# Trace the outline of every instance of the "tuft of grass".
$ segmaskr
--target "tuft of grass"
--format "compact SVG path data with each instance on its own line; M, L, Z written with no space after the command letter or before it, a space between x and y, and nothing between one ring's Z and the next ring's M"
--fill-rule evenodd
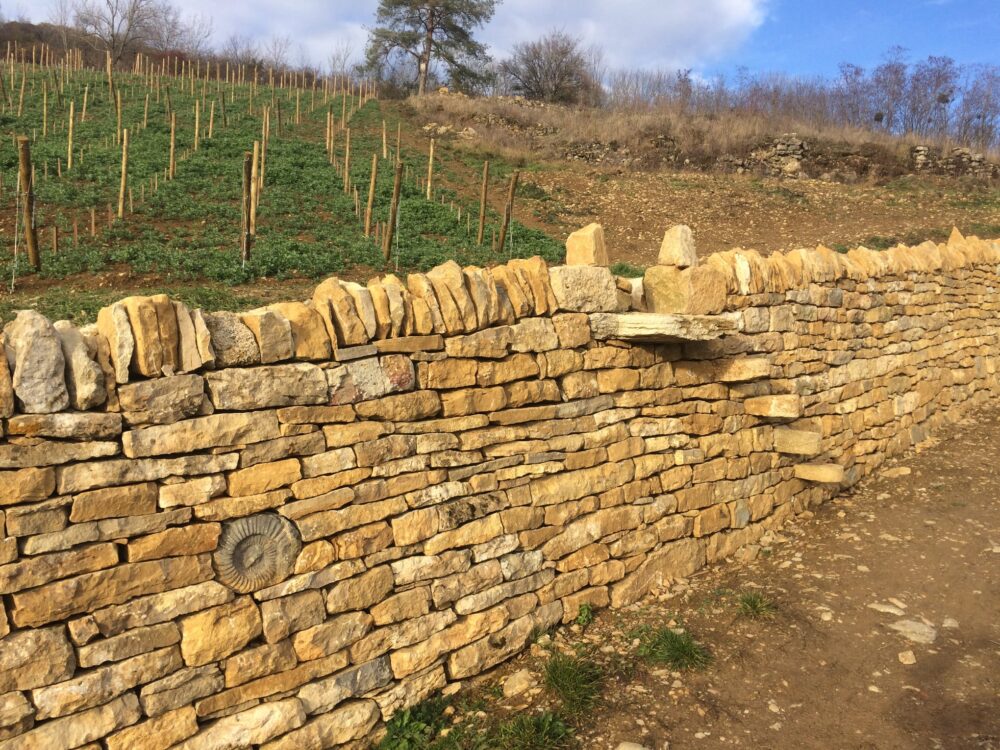
M377 750L429 750L440 731L448 724L445 714L447 702L440 698L432 698L397 714L389 721L385 737L379 744Z
M639 655L648 661L669 666L677 670L700 669L707 667L712 659L711 654L686 631L679 633L669 627L651 628L647 626L636 632L640 642L638 649Z
M738 606L741 615L750 619L759 620L769 619L773 617L777 611L777 606L774 601L764 594L756 591L744 591L740 593L738 600Z
M585 712L593 707L601 691L603 680L603 674L599 665L583 656L571 656L560 653L553 653L545 667L545 684L559 696L567 712L574 714Z
M588 603L584 603L579 606L578 613L575 620L576 624L584 628L593 623L595 616L592 606Z
M562 750L571 746L572 740L571 730L559 716L549 712L530 715L521 715L498 726L484 746L501 750Z
M611 272L617 276L629 278L634 278L644 276L644 268L624 262L615 262L610 268Z

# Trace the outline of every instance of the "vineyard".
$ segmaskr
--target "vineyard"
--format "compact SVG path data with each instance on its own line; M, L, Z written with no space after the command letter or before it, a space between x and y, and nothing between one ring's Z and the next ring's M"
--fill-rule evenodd
M451 257L465 265L540 255L553 262L561 257L560 243L514 219L504 232L505 201L516 178L511 165L498 160L490 165L485 202L467 199L446 187L456 171L482 170L483 164L453 153L433 155L432 140L381 105L371 84L341 79L314 79L226 65L140 58L130 73L108 73L74 64L74 54L57 63L43 50L8 50L0 95L0 268L4 276L0 318L7 319L15 308L31 306L54 318L88 321L108 301L133 292L165 292L206 309L245 307L304 291L326 275L339 274L361 279L387 271L425 270ZM34 230L39 250L38 269L28 259L24 221L27 192L19 180L18 136L27 138L30 154ZM254 232L246 258L240 251L245 224L243 166L257 142L259 156L254 165ZM390 244L386 246L397 163L400 171L398 206ZM478 240L480 206L486 205L481 244Z

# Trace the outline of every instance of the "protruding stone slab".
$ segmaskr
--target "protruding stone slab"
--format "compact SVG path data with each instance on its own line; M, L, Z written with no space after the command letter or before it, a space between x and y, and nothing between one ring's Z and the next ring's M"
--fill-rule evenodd
M620 310L617 288L613 276L608 268L593 266L560 266L549 269L551 284L559 310L575 312L616 312Z
M795 419L801 416L802 410L802 402L800 397L796 395L772 395L749 398L744 403L744 407L747 414L772 419Z
M22 415L12 418L8 424L8 434L32 437L59 438L81 440L97 440L114 439L121 434L122 419L120 414L108 413L62 412L56 414L36 415Z
M34 311L23 310L18 312L17 318L4 328L4 333L7 362L13 372L12 386L22 411L28 413L52 413L66 409L69 405L69 396L65 382L65 360L60 339L56 330L45 317Z
M794 467L795 477L806 481L829 484L839 484L844 481L845 472L843 467L838 464L799 464Z
M774 447L777 452L790 455L809 456L809 457L817 455L822 451L822 437L821 433L789 428L779 428L774 431Z
M83 411L94 408L104 403L107 397L104 374L96 360L96 351L91 351L87 342L78 330L67 320L55 322L54 327L58 334L66 364L65 379L70 401L73 408Z
M697 265L697 256L695 244L691 229L685 225L676 225L667 230L662 241L658 257L658 265L673 266L679 268L687 268Z
M614 339L658 342L703 341L713 340L737 331L739 326L737 318L729 315L701 316L691 315L646 313L634 312L632 313L594 313L589 316L590 326L593 338L600 340Z
M127 383L129 379L129 370L134 351L135 345L126 309L122 301L101 309L98 314L97 321L98 332L109 342L111 359L117 383Z
M261 362L267 364L291 359L293 354L293 342L291 325L285 318L276 312L269 310L254 310L239 316L242 321L254 335L260 351Z
M593 223L570 234L566 242L566 264L572 266L609 266L609 260L605 245L603 226L597 223Z
M6 418L11 416L14 412L14 394L10 369L7 361L6 352L2 337L0 335L0 418Z

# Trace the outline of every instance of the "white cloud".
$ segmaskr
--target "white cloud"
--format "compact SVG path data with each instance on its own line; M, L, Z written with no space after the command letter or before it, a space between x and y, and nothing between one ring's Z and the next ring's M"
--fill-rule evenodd
M502 0L493 21L481 36L501 56L517 42L532 39L553 28L562 29L604 49L606 62L613 67L697 67L720 59L737 49L764 20L767 0ZM217 0L212 4L201 0L173 0L185 13L211 16L218 42L236 32L263 40L272 35L287 35L302 45L314 62L325 62L333 46L348 39L360 56L367 36L365 27L373 21L377 0ZM43 21L47 11L32 2L28 15Z

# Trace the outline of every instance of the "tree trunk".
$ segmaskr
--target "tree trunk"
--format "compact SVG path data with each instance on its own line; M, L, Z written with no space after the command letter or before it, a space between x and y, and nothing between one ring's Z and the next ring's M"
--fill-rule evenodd
M424 40L423 49L418 64L419 68L418 85L418 96L423 96L426 92L426 85L428 77L432 51L433 40L433 36L435 28L433 9L426 25L426 32Z

